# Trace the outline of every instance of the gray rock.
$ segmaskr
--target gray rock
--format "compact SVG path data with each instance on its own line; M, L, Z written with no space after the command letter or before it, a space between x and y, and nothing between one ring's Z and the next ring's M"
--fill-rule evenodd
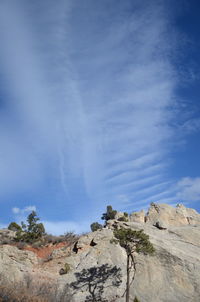
M200 225L200 214L198 213L193 209L187 208L183 205L178 204L176 208L166 204L158 204L152 203L145 217L145 221L149 224L154 225L158 220L161 221L167 225L173 226L192 225Z
M14 242L14 239L16 232L8 229L1 229L0 232L0 244L4 244L11 243L13 240Z
M145 221L145 212L146 211L142 210L138 212L134 212L130 214L129 219L130 222L137 222L144 223Z
M38 276L51 282L58 285L60 293L68 286L73 293L73 302L84 302L89 293L87 283L81 288L74 289L71 285L78 281L78 276L85 275L90 276L90 280L95 280L99 273L104 277L108 275L108 277L102 285L103 289L102 297L109 301L124 302L125 298L123 296L126 285L126 253L124 249L117 244L112 243L113 233L113 229L121 226L135 230L144 229L144 232L149 235L150 239L156 250L155 256L136 255L136 277L130 288L131 302L136 295L141 302L167 302L171 301L176 302L199 302L200 292L200 235L199 214L194 210L188 209L181 205L176 208L166 205L154 205L151 206L147 216L147 222L122 222L114 220L109 221L108 227L82 236L77 242L77 252L73 252L73 247L63 247L53 252L51 256L51 261L41 263L34 253L27 251L22 251L13 246L4 245L0 247L0 273L2 278L9 280L14 280L18 281L22 280L25 274L31 274L38 278ZM113 272L119 269L121 276L118 286L113 286L111 277ZM65 263L69 264L70 270L67 274L59 275L60 269L65 267ZM193 223L189 225L188 216ZM160 228L166 228L162 232ZM152 226L157 223L157 227ZM80 278L79 285L81 285Z
M166 230L167 229L167 225L162 221L155 221L157 222L153 225L156 227L161 230Z

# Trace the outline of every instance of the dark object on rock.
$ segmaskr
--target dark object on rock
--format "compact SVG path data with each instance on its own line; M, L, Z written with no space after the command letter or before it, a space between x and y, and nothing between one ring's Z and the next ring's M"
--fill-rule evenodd
M64 268L61 268L59 272L60 276L61 275L67 274L70 270L70 265L67 263L66 262Z
M78 251L78 247L77 246L78 242L79 241L75 242L73 249L73 253L74 251L77 255Z
M166 230L167 228L165 224L162 222L158 221L153 225L156 227L161 230Z
M92 247L97 245L98 244L94 242L94 239L92 239L91 243L90 241L90 246L92 246Z

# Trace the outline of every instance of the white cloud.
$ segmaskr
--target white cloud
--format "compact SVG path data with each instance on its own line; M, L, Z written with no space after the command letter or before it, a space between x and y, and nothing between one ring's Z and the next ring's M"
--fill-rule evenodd
M200 177L193 178L191 177L183 177L177 184L177 188L178 192L176 196L177 196L178 199L185 201L192 202L196 201L200 201Z
M200 119L198 118L192 118L188 120L184 122L184 123L181 127L181 131L185 133L183 134L190 134L196 132L198 132L200 129Z
M21 209L17 207L13 207L12 210L13 213L15 214L22 215L26 213L33 212L31 211L36 211L36 206L27 206L23 208L21 208Z
M168 189L168 181L165 172L170 164L166 159L170 154L174 139L174 130L169 126L174 117L173 108L177 78L170 56L172 48L170 17L164 1L159 1L159 5L145 1L133 8L131 1L124 5L122 1L111 1L110 11L106 9L107 5L106 1L52 1L32 1L34 2L22 1L16 5L14 1L3 1L0 5L0 33L1 47L0 52L2 73L7 80L6 84L10 94L7 106L8 118L3 119L0 127L1 141L1 167L0 172L1 194L27 190L39 191L45 179L51 180L57 192L62 184L66 203L80 199L74 187L83 189L85 195L85 203L90 199L96 204L105 198L114 205L118 203L119 195L126 204L129 200L133 204L139 201L133 196L141 193L142 187L147 198L153 194L150 190L166 183L163 193ZM31 209L13 208L13 214L23 214ZM198 122L185 124L186 129L198 128ZM86 207L84 203L79 205L84 211ZM64 222L54 225L59 229ZM49 222L49 228L53 229L53 225ZM66 228L70 224L66 221ZM141 196L143 201L146 196ZM37 17L33 11L37 11Z
M13 213L16 214L20 213L20 209L16 207L13 207L12 210Z

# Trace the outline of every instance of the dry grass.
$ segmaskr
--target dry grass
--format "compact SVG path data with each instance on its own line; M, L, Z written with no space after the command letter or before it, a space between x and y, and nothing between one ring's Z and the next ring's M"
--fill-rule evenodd
M0 277L1 282L0 285L0 302L72 302L73 300L68 287L66 287L60 292L57 285L50 282L49 283L40 281L35 282L30 276L26 276L25 280L24 282L16 283L11 284L4 281L4 283Z

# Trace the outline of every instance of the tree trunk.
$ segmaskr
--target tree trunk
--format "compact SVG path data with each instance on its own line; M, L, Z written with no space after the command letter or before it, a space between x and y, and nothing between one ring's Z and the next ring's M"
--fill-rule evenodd
M129 302L129 294L130 280L130 258L128 254L127 255L127 275L126 290L126 302Z

